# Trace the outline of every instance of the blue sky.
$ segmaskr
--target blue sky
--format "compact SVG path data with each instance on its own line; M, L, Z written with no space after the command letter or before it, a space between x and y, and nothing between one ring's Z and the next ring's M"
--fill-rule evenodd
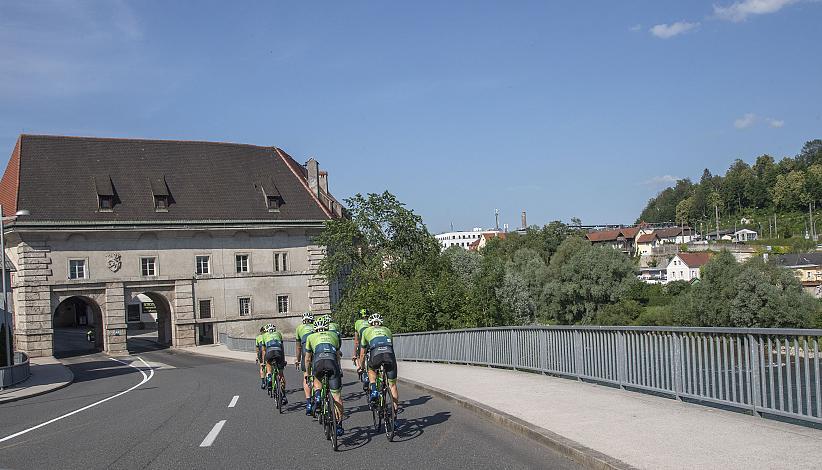
M35 133L227 141L280 146L301 162L314 155L329 172L332 191L339 197L388 189L423 216L431 231L493 225L493 208L500 208L502 221L517 227L522 209L534 225L579 216L585 224L633 222L647 200L677 176L698 178L703 168L722 173L736 157L751 161L758 155L794 156L806 140L822 137L822 41L819 36L822 2L810 0L529 2L278 2L178 2L156 1L16 2L0 0L0 150L7 158L19 133Z

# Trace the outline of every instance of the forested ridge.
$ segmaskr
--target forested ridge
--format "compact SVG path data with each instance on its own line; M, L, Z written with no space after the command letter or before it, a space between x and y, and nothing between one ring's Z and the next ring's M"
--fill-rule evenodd
M708 169L704 170L698 183L694 183L689 178L679 179L673 187L668 187L650 200L636 222L674 222L678 224L699 226L699 222L711 222L705 226L712 229L716 210L720 212L721 223L737 215L793 213L800 211L808 211L810 205L815 206L822 201L822 139L807 141L796 157L786 157L778 161L769 155L760 155L752 165L740 159L735 159L723 176L712 174ZM789 236L796 228L785 224L783 236Z

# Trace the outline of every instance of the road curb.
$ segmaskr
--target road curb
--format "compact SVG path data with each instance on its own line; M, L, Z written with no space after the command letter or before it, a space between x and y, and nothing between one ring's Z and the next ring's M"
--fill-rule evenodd
M635 470L635 467L548 430L496 409L463 396L456 394L416 381L400 377L398 381L418 388L459 405L508 429L538 442L592 470Z
M64 365L63 366L70 375L67 381L57 384L53 387L45 389L32 393L24 395L5 398L0 395L0 404L5 404L39 396L59 390L69 386L73 383L75 377L71 369Z

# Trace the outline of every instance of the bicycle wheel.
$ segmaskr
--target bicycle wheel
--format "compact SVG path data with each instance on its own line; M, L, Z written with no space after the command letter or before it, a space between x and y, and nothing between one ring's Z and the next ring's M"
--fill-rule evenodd
M281 379L278 372L276 383L277 383L276 387L277 395L276 400L277 398L277 408L279 413L282 414L282 410L285 393L285 390Z
M327 400L330 413L328 422L330 431L333 450L337 452L338 446L338 439L336 431L338 422L336 414L336 406L335 402L331 393L328 393Z
M395 424L396 416L394 412L393 403L393 399L389 391L385 391L385 409L384 413L385 417L385 433L388 440L392 441L395 434Z

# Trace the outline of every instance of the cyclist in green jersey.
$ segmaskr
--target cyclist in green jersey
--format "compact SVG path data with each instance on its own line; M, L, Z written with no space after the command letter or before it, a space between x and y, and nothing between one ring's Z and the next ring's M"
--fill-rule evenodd
M369 327L367 320L369 313L365 307L359 310L360 318L355 321L354 326L354 355L352 359L362 382L363 382L363 391L367 390L368 386L367 376L365 373L365 365L360 363L359 359L360 353L360 340L365 329Z
M340 360L342 355L340 349L341 345L339 335L329 329L328 317L322 316L314 324L314 331L306 340L306 360L310 363L314 379L315 394L312 406L318 406L321 402L321 378L327 375L329 388L336 406L337 415L339 419L336 432L339 437L344 431L341 423L344 410L341 395L341 373Z
M262 350L261 343L262 337L265 330L265 326L261 326L260 330L260 334L255 338L255 345L257 356L257 363L259 367L260 378L261 380L261 389L265 389L266 384L265 381L265 374L263 360L262 355Z
M270 386L272 379L272 364L276 363L279 371L277 380L281 380L285 389L286 384L283 370L286 365L284 351L282 334L278 332L275 325L268 323L265 328L266 332L262 336L262 355L265 361L266 367L266 384ZM283 404L288 404L287 397L283 396Z
M377 369L382 365L386 372L395 413L398 409L399 397L397 383L397 363L393 349L393 340L391 330L382 325L383 320L380 314L374 312L368 319L370 327L364 330L361 340L360 362L364 362L366 351L369 357L367 363L370 388L370 401L375 401L380 397L376 385Z
M303 371L303 386L306 402L306 416L311 414L311 393L308 381L308 373L306 367L304 354L306 341L308 337L313 331L313 324L314 320L313 315L309 312L303 313L302 323L296 329L296 353L295 368Z

